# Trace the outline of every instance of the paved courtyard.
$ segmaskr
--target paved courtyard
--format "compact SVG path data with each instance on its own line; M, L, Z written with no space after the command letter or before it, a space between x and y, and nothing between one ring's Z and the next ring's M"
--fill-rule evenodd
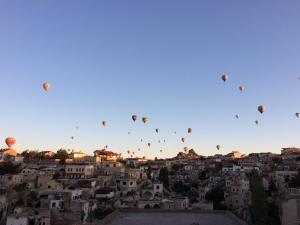
M178 212L179 213L159 212L120 212L108 225L238 225L238 223L225 214L200 213Z

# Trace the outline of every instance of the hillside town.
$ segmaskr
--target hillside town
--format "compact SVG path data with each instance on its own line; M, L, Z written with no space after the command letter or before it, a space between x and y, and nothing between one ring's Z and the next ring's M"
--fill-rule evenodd
M226 155L203 156L199 155L192 149L185 152L180 152L175 158L150 160L145 157L141 158L122 158L121 154L103 149L94 151L94 155L89 155L81 151L74 151L61 149L55 152L51 151L25 151L20 154L10 148L0 150L0 225L30 225L89 224L99 224L105 218L116 211L129 209L133 210L182 211L196 210L203 211L228 211L245 224L257 224L258 218L263 218L266 224L296 225L300 223L300 148L283 148L281 154L265 153L254 153L246 155L236 151Z

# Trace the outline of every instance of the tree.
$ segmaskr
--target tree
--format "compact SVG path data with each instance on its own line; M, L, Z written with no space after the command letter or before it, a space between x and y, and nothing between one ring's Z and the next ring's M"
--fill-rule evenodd
M293 188L297 188L300 187L300 175L299 170L297 176L293 178L288 181L289 187Z
M223 206L222 203L225 200L224 195L224 191L222 187L221 186L217 186L206 193L205 199L208 201L213 202L213 206L214 210L224 210L227 208Z
M267 202L267 197L263 186L262 179L257 173L256 171L253 171L252 174L250 181L250 187L252 194L252 204L250 207L250 212L252 221L254 225L279 225L280 221L278 212L279 212L278 208L273 204Z
M54 157L55 159L59 159L60 161L60 163L64 164L66 160L68 157L68 152L64 149L59 149L56 153Z
M177 193L185 195L189 194L188 193L191 189L191 187L187 185L183 184L183 182L181 181L176 181L173 186L172 189L174 191Z
M169 187L169 173L167 168L163 168L160 170L159 179L163 184L166 189L170 188Z
M15 165L10 162L3 162L5 163L1 163L0 166L0 175L11 174L15 174L20 172L20 165Z

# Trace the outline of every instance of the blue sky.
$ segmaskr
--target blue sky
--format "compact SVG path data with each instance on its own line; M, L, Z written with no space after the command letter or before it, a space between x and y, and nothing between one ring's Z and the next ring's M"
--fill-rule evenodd
M107 145L114 151L123 152L143 148L139 155L167 157L176 155L185 146L193 148L200 154L208 155L217 153L216 144L222 145L222 153L238 150L245 153L270 151L280 152L281 147L299 146L300 122L294 115L300 108L299 98L300 92L300 41L299 1L213 1L137 1L79 1L75 0L55 1L20 1L2 0L0 4L0 98L1 102L0 137L3 148L6 136L14 136L17 140L15 147L19 152L26 149L55 150L61 147L79 149L89 152ZM140 121L133 124L130 118L132 114L149 117L149 123L145 126ZM264 115L259 115L256 107L262 103L268 109ZM47 93L42 90L42 82L52 83L52 89ZM229 73L230 79L226 84L219 79L223 73ZM240 84L247 86L244 94L237 91ZM108 125L105 129L99 125L102 120L107 120ZM167 143L160 145L156 142L160 139L166 139ZM193 127L193 133L188 135L186 131L188 127ZM240 121L233 118L237 112L241 115ZM158 136L153 130L158 127L162 131ZM180 137L186 137L186 144L180 143ZM146 141L154 144L150 149L146 147ZM262 120L258 127L253 123L257 119ZM132 136L126 135L130 129ZM140 143L142 137L145 143Z

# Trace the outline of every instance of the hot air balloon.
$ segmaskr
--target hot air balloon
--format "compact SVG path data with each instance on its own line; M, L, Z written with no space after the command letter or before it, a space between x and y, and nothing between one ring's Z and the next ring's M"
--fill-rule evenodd
M127 153L130 154L130 150L128 150Z
M156 133L159 133L159 129L157 128L155 129Z
M160 150L161 154L163 151L164 150Z
M139 151L142 149L138 148L138 152Z
M164 138L163 142L165 143L166 141Z
M192 128L188 128L188 133L191 133L192 132Z
M139 141L143 142L143 139L142 139Z
M241 85L239 88L239 89L242 93L245 89L245 86Z
M181 140L184 144L185 141L185 138L181 138Z
M135 155L135 152L133 150L132 155Z
M174 135L175 134L178 132L174 131Z
M238 114L237 113L235 117L237 118L235 119L238 119L240 118L240 115Z
M225 83L229 78L230 77L226 74L223 74L225 75L222 75L222 79Z
M43 83L43 87L45 91L47 91L51 88L51 84L47 82L45 83Z
M188 147L184 147L184 152L187 152L188 151Z
M132 134L130 133L132 132L128 131L128 135Z
M14 137L7 137L5 141L6 145L10 148L16 143L16 141Z
M107 122L106 124L106 121L102 121L102 125L105 126L106 126Z
M161 143L161 140L158 140L158 143Z
M135 122L137 119L137 115L132 115L132 120Z
M148 118L147 117L143 117L142 120L142 122L146 124L148 122Z
M258 110L261 114L265 112L265 107L262 105L261 104L258 108Z
M149 146L147 147L151 147L151 143L146 144Z
M299 119L300 113L295 113L296 117L298 117Z
M259 123L259 121L257 120L255 122L257 126Z
M221 146L219 145L216 146L217 150L220 150Z
M74 136L71 136L71 139L74 140Z

